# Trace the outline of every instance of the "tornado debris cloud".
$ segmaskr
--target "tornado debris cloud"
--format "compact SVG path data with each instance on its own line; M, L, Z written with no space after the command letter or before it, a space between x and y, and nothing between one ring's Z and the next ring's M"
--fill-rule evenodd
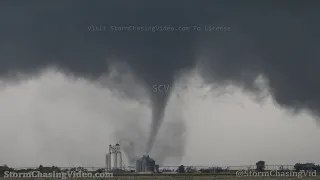
M171 93L152 93L152 84L174 84L176 76L180 73L189 71L201 63L199 71L205 83L222 85L233 84L243 88L249 93L260 94L259 90L255 84L256 77L263 76L267 81L267 85L272 97L279 106L298 112L302 110L307 110L317 118L320 113L320 75L319 46L320 40L318 20L319 16L318 5L317 1L309 1L302 4L292 0L290 4L272 0L264 3L248 0L240 2L215 0L211 1L192 1L188 0L180 1L148 1L144 0L130 1L121 0L115 1L97 1L93 3L84 0L72 1L50 1L50 3L33 0L27 3L16 1L4 1L0 9L0 20L2 28L0 30L0 74L2 78L11 78L17 73L35 74L39 70L51 66L59 67L63 71L79 77L83 77L94 80L103 74L107 74L109 64L115 62L125 63L131 68L134 75L143 82L143 87L147 90L152 106L152 123L149 140L146 146L146 152L151 151L157 133L163 120L166 106ZM136 26L151 27L161 25L190 27L189 31L154 32L142 31L114 31L109 26ZM205 31L205 26L216 26L227 27L228 31ZM106 26L103 29L92 31L92 26ZM197 26L195 31L192 26Z

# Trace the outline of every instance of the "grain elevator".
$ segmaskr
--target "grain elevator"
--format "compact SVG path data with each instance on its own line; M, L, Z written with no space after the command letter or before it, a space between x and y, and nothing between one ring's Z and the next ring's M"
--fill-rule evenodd
M154 172L155 170L156 165L155 164L155 160L154 160L148 155L143 155L143 157L142 157L136 161L136 171L139 172Z

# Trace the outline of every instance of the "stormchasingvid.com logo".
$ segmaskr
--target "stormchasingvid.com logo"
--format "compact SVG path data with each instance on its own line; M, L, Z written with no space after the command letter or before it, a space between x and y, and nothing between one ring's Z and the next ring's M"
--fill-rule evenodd
M98 173L80 172L71 171L63 172L56 172L46 173L42 173L38 171L34 171L25 173L21 173L5 171L4 176L6 178L59 178L63 179L72 178L104 178L113 177L113 173Z
M237 171L236 173L236 177L296 177L300 178L307 177L313 177L317 176L316 171L306 171L302 172L290 171L284 171L286 172L274 170L270 171L263 172L249 171L244 170L242 171Z

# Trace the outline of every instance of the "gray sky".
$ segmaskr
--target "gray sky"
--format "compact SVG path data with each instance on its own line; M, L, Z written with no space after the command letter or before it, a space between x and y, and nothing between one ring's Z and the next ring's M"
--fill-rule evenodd
M16 84L1 85L0 94L0 114L2 135L0 139L1 147L0 162L16 167L46 165L71 166L75 165L92 166L104 166L104 156L110 143L117 143L114 134L116 130L126 129L134 136L146 136L151 122L151 110L148 106L129 100L111 92L108 88L100 86L85 79L76 79L54 70L50 69L40 75ZM166 138L172 140L154 144L155 148L160 150L168 146L172 143L179 143L170 129L171 124L179 123L179 118L186 122L187 129L185 153L181 161L169 159L164 161L164 165L176 165L182 164L205 165L209 164L222 165L240 165L254 164L259 160L264 160L269 164L293 164L299 161L320 163L317 153L320 145L315 138L320 135L320 131L314 120L306 114L293 116L278 108L269 97L261 104L252 101L252 97L235 88L229 88L235 92L217 96L207 93L208 89L199 87L202 79L193 74L188 83L189 88L183 92L179 92L180 96L173 95L169 101L164 123L160 130L159 139ZM141 146L145 146L145 141L141 140ZM131 126L138 123L140 127ZM174 95L180 90L176 90Z

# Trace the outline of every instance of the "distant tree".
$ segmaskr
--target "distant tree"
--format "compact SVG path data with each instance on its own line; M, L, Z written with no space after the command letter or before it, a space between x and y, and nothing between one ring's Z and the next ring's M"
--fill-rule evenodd
M39 169L39 172L43 173L44 172L44 168L41 164L38 169Z
M182 165L180 165L178 169L178 172L181 173L185 173L185 167Z
M230 171L230 167L226 167L225 170L226 171Z
M219 173L225 171L227 171L220 167L210 167L208 168L201 168L199 171L202 173Z
M3 176L6 171L14 171L14 169L7 166L8 165L2 165L4 166L0 166L0 177Z
M164 170L163 168L161 172L171 172L173 170L166 168L164 168Z
M212 172L217 173L224 172L222 171L227 171L225 168L225 170L221 167L214 167L212 170Z
M284 171L285 170L284 166L279 166L279 171Z
M202 173L213 173L213 171L214 173L213 168L201 168L199 171Z
M77 167L76 170L78 172L86 172L87 170L83 167Z
M314 170L319 171L320 171L320 165L315 165L314 168Z
M294 165L294 169L297 171L299 171L303 170L308 171L317 170L319 167L319 165L315 165L314 163L303 163L305 164L301 163L297 163Z
M60 168L56 166L52 166L51 168L52 172L61 172L61 169Z
M196 173L197 172L196 168L192 167L193 166L189 166L186 168L186 172L189 173Z
M45 167L42 165L41 165L37 168L29 171L38 171L42 173L48 173L57 172L55 173L59 172L62 172L62 170L58 167L57 166Z
M103 169L96 169L98 170L94 171L94 173L102 173L106 171Z
M306 169L305 170L309 171L313 171L315 168L315 164L313 163L306 163L305 166L306 164Z
M265 161L258 161L256 164L256 170L259 172L263 172L265 169Z
M76 168L74 167L69 170L71 171L76 171Z

